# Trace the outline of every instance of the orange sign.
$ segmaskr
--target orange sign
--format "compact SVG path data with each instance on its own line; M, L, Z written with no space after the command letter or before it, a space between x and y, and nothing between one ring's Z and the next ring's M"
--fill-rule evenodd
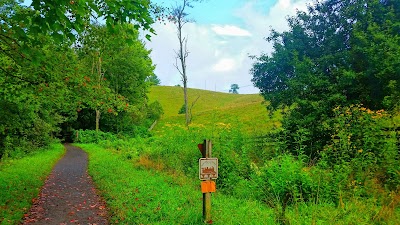
M202 193L208 193L215 192L216 190L216 183L214 181L208 180L206 181L202 181L201 184L201 189Z
M218 159L216 158L200 158L199 161L199 178L200 180L204 180L217 179L218 177Z

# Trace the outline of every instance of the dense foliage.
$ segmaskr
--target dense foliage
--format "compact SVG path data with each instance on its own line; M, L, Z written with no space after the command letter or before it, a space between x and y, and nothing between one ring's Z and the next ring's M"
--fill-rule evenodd
M365 107L374 110L383 109L392 112L399 108L400 88L400 57L400 37L399 33L400 23L400 6L399 1L390 1L367 0L347 1L327 0L310 5L307 12L298 12L297 15L288 19L290 30L282 33L273 31L271 36L267 38L274 45L274 50L271 55L265 54L257 57L252 69L253 82L260 90L265 99L271 102L271 107L275 109L286 106L291 107L284 119L283 124L287 139L288 148L294 150L297 142L296 138L301 132L303 149L308 156L312 159L319 156L322 149L331 142L331 136L334 132L334 109L339 106L350 107L356 104L361 104Z
M383 204L391 193L399 190L400 158L399 143L400 139L398 115L400 107L400 2L392 0L363 0L349 1L327 0L322 2L317 1L308 7L307 12L297 12L296 16L288 18L289 30L284 32L273 31L267 40L273 44L273 52L256 57L252 70L254 85L259 88L264 98L271 103L269 109L283 112L282 128L278 132L270 133L265 139L275 141L274 148L279 150L278 156L273 156L258 170L259 176L255 176L259 187L264 188L266 194L264 200L279 206L284 220L285 208L289 203L326 201L339 205L343 204L343 199L359 198L363 201L374 199ZM291 155L282 157L282 153Z
M154 77L152 61L149 57L150 53L139 39L137 29L140 27L152 31L149 26L152 22L147 1L126 2L124 7L118 10L120 2L86 1L72 2L43 2L33 1L31 6L24 6L13 0L0 0L0 97L0 158L8 155L17 148L28 150L47 145L56 136L69 140L73 129L90 129L100 124L105 131L120 132L130 132L136 126L144 125L149 126L161 114L161 110L147 104L146 93L150 83L146 82L148 77ZM105 19L105 25L96 25L94 15ZM136 25L125 23L133 19L136 21Z
M54 136L71 136L78 143L89 143L91 158L90 171L110 207L112 222L131 221L159 222L179 218L188 223L202 219L192 210L196 200L195 193L201 194L192 184L198 182L198 159L200 155L196 145L209 138L214 142L212 156L219 158L216 201L218 216L213 217L221 224L256 223L260 219L269 224L400 224L400 154L399 147L400 103L400 2L396 0L356 0L352 1L330 0L313 3L308 10L288 19L290 30L281 33L274 31L267 39L274 44L274 52L257 57L252 70L254 84L260 89L271 114L268 118L258 100L252 97L208 92L199 100L193 122L187 127L178 113L187 111L172 93L181 93L181 88L173 88L154 98L161 101L148 104L146 93L149 85L158 83L148 51L138 39L137 26L121 23L127 18L133 18L146 29L151 21L147 16L147 1L123 2L129 5L114 16L114 11L121 2L88 1L55 3L33 1L33 7L20 6L13 0L0 0L0 158L18 157L40 146L48 145ZM105 25L96 24L89 15L90 9L107 19ZM148 127L160 119L164 106L166 115L152 132ZM8 202L12 195L7 195L3 202ZM172 202L173 209L163 206ZM50 26L46 26L47 21L56 21ZM128 13L141 5L140 10ZM161 186L161 193L153 192ZM152 178L148 182L143 176Z
M400 215L398 210L399 196L394 187L399 185L399 178L396 171L399 167L394 158L387 154L389 147L395 142L388 142L380 154L381 160L374 157L371 149L364 149L370 153L363 155L356 151L358 156L347 162L345 154L322 158L317 165L310 165L305 154L297 157L276 149L277 145L261 148L251 135L244 133L240 126L219 125L198 127L192 126L188 131L180 119L180 125L172 124L157 135L147 138L117 138L104 133L100 139L93 139L95 133L86 133L82 143L98 143L86 148L96 155L98 146L108 150L100 159L108 163L111 157L118 157L118 165L126 163L132 167L129 173L133 175L135 170L148 171L163 175L165 180L173 178L182 189L183 182L198 185L198 159L201 155L196 145L205 138L210 138L213 143L213 157L218 157L218 167L217 192L213 197L213 217L216 224L224 224L219 215L235 215L231 209L214 205L227 195L232 196L232 200L239 202L238 207L253 201L266 207L259 213L270 213L268 224L306 224L316 222L323 224L351 224L354 220L361 224L371 224L378 223L397 224L400 220ZM124 206L111 209L116 219L120 210L128 211L135 206L136 201L126 200L126 195L109 198L110 187L130 193L133 188L123 189L125 182L121 187L112 185L101 186L106 190L107 201L113 206L117 200ZM361 131L356 135L364 135L361 139L374 141L381 136L369 132L376 129L375 114L367 112L359 127L371 122L366 135ZM387 188L381 183L385 178L384 172L374 176L376 169L382 166L381 162L388 159L385 169L391 170L392 178L388 179ZM338 142L336 146L332 146L327 154L338 154L343 145L359 146L353 142L342 143ZM114 182L115 175L101 176L93 171L94 177L98 176L98 183ZM201 201L201 193L197 186L193 188L196 192L182 200L182 204L197 193L199 206ZM158 196L154 196L153 201L164 202L164 196L169 194L164 192ZM337 109L338 120L349 121L341 113L344 109ZM339 135L346 135L352 131L344 129ZM257 218L247 219L248 223L256 222ZM102 172L113 171L101 166ZM362 110L349 116L364 114ZM152 210L152 208L144 206L141 210ZM337 163L331 167L332 157ZM163 185L161 181L151 187ZM175 217L173 213L164 219ZM136 179L131 184L138 184ZM119 174L124 174L123 170Z

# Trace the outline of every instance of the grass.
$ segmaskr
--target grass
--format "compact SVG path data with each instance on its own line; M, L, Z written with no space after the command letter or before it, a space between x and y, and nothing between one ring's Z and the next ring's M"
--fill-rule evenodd
M42 187L47 176L50 172L56 162L64 153L64 147L60 144L53 144L48 149L44 149L33 154L20 159L10 159L0 162L0 224L19 224L24 214L27 213L30 208L32 203L32 199L37 197L41 187Z
M193 102L199 95L200 97L193 108L193 119L189 130L184 125L184 115L177 115L183 103L183 90L179 87L170 87L158 86L152 88L149 97L150 101L159 101L166 112L155 128L152 138L111 141L100 143L101 147L97 145L82 145L90 154L89 171L98 187L101 190L111 212L111 222L126 224L203 224L201 213L202 198L199 188L199 181L195 178L197 174L197 160L200 155L196 145L206 138L213 140L213 156L220 159L217 193L213 195L213 224L279 224L281 205L277 204L272 209L262 200L264 196L256 191L264 182L253 184L259 180L248 180L257 177L257 170L250 167L262 167L271 161L271 156L278 155L282 150L273 145L259 146L246 138L264 134L281 126L280 122L282 118L280 112L270 116L260 95L238 95L193 89L189 89L189 102ZM285 220L290 224L400 224L400 195L396 193L382 193L376 196L361 196L356 189L347 188L348 195L339 201L334 198L319 199L317 204L311 200L291 202L286 209ZM399 116L394 119L394 124L398 124ZM286 182L284 178L277 182ZM326 173L332 172L326 169ZM272 189L268 193L274 193Z
M269 117L263 97L257 94L233 94L194 89L188 89L189 107L198 98L192 109L192 122L191 126L196 127L202 126L211 128L221 123L230 126L235 126L239 124L244 131L253 133L264 132L281 126L280 122L281 116L278 112L271 117ZM172 126L184 126L184 114L177 114L183 103L183 91L181 87L157 86L153 86L150 91L149 96L150 102L158 100L164 109L164 114L155 129L156 133L166 129Z
M203 224L202 213L202 195L200 189L200 181L190 179L184 176L167 174L153 170L149 170L138 168L132 161L124 159L120 153L110 151L93 144L82 144L81 147L89 153L89 172L105 199L111 213L110 223L116 224ZM212 214L213 224L274 224L273 210L256 201L246 201L223 195L217 192L213 196L212 205L213 203Z
M106 201L110 212L112 224L204 224L202 218L202 195L200 191L200 181L193 177L189 178L178 171L166 171L158 163L142 157L138 159L128 159L122 150L107 149L94 144L80 144L82 148L89 153L89 172ZM338 205L322 202L317 204L310 202L300 202L290 205L286 211L286 219L289 224L386 224L394 225L400 223L400 209L396 206L400 199L400 195L393 193L393 197L389 199L387 203L379 203L378 199L372 198L365 199L351 198ZM241 197L222 194L217 187L217 191L212 198L212 224L279 224L277 220L280 210L269 207L264 203L242 195ZM237 182L249 182L237 176Z

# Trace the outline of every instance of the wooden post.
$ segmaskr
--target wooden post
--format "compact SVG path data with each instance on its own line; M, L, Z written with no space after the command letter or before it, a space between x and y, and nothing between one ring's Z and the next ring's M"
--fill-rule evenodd
M207 193L203 193L203 214L204 222L206 222L206 223L211 220L211 193L209 192ZM211 158L212 148L212 144L211 140L204 140L203 147L204 148L205 148L202 153L203 153L203 158Z

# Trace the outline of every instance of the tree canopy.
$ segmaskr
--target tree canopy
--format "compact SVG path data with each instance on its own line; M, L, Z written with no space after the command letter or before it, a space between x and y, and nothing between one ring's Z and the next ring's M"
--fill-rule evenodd
M239 85L237 84L232 84L230 89L229 92L229 93L238 94L238 91L237 90L239 89Z
M84 124L95 124L95 117L91 113L97 110L103 114L104 131L126 131L127 126L135 127L141 124L148 118L157 117L150 114L161 110L148 106L146 96L147 88L146 79L153 74L154 67L149 56L150 51L146 50L143 43L139 39L137 30L142 29L154 32L150 25L154 22L150 16L152 14L149 1L122 2L118 1L32 1L31 6L26 6L15 0L0 0L0 122L0 157L11 154L14 147L18 146L22 149L30 149L48 144L52 138L67 130L85 128ZM104 25L97 25L96 19L105 20Z
M333 109L338 106L349 106L355 104L361 104L370 109L381 109L392 110L399 105L400 75L400 32L400 1L387 1L369 0L348 1L326 0L309 6L307 12L298 11L296 16L288 18L289 31L279 32L273 30L271 35L266 39L273 43L274 51L270 54L263 54L257 57L252 69L253 81L273 109L289 106L293 109L287 115L283 126L291 138L287 141L292 144L296 142L294 135L299 132L305 132L307 138L304 142L307 147L309 155L317 154L329 139L332 131L329 124L329 120L333 115Z

